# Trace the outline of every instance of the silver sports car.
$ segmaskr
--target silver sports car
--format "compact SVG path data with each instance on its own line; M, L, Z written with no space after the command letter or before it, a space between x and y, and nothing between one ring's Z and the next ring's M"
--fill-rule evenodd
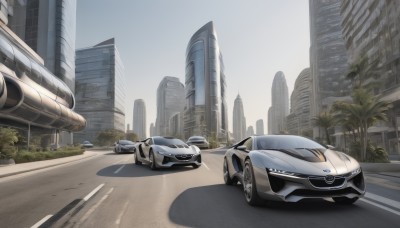
M363 174L359 163L351 157L345 154L325 147L313 141L303 137L288 135L265 135L263 136L254 136L246 138L227 151L224 158L223 171L224 180L227 185L231 185L239 181L243 186L246 201L251 205L257 205L263 200L270 200L291 202L295 202L307 198L332 198L336 203L347 204L353 204L357 199L365 194L365 187Z
M190 165L194 168L198 168L201 164L201 153L198 147L193 145L189 146L179 139L171 137L154 136L146 139L137 144L136 143L135 164L140 164L144 163L149 165L151 169L164 168L175 166L186 166Z

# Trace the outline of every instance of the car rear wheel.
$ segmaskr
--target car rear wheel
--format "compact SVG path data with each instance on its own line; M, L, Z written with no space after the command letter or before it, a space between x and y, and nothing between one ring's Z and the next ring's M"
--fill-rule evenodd
M344 205L348 205L352 204L358 200L360 198L356 197L352 198L342 197L333 197L333 199L335 202L335 203Z
M150 167L152 170L156 170L157 166L156 168L154 153L153 155L153 151L150 151L149 153L149 157Z
M243 173L243 185L245 198L248 204L255 206L259 205L261 202L261 200L258 195L257 192L254 174L252 164L250 159L245 160L245 165Z
M141 165L142 163L142 162L138 160L138 155L136 152L134 155L134 160L136 165Z
M223 171L223 175L225 184L228 185L233 185L233 181L230 177L228 166L226 158L224 158Z

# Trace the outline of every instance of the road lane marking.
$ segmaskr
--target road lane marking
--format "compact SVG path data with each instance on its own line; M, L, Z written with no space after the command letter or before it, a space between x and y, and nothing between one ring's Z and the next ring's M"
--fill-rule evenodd
M122 217L125 213L126 210L129 203L127 202L126 201L122 210L118 216L116 221L115 222L116 225L119 225L121 221Z
M202 164L203 164L206 169L210 170L210 168L206 165L207 164L203 162Z
M30 227L33 228L37 228L39 227L54 215L48 215L46 216L39 221L35 224L32 226Z
M80 218L79 224L81 224L93 213L104 200L106 200L111 193L114 189L115 188L111 188L100 200L101 201L99 201L88 210L81 219Z
M126 165L122 165L121 167L114 172L114 174L118 174L125 166Z
M394 210L385 206L379 204L366 199L361 198L360 200L364 202L380 208L387 211L391 212L399 216L400 216L400 212Z
M105 184L104 183L102 184L97 187L91 192L82 200L87 201L91 198L91 197L99 191Z
M400 209L400 203L396 201L390 199L377 195L367 192L365 195L365 197L379 202L395 208L398 209Z

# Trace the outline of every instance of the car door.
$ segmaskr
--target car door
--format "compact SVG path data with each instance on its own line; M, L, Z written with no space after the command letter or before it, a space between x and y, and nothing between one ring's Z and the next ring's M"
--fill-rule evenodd
M236 154L240 159L242 167L244 167L244 163L245 159L250 151L253 150L253 139L254 138L250 137L240 142L236 148Z
M151 146L153 143L153 142L152 138L147 138L149 139L146 139L142 145L143 152L146 158L146 160L149 160L149 153Z

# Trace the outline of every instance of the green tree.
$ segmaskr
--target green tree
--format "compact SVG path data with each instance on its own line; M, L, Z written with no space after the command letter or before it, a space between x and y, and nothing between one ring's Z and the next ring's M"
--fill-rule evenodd
M15 150L14 144L18 142L18 134L17 130L10 128L5 128L1 127L0 130L0 158L7 158L5 159L11 158L15 155L16 149Z
M125 138L125 133L119 130L113 129L106 129L106 130L99 132L96 138L97 142L100 146L106 146L111 145L117 141L117 140Z
M378 97L373 96L367 89L359 88L355 89L352 95L352 103L336 103L334 107L335 111L339 114L337 115L345 118L346 123L351 124L351 126L357 130L358 137L361 143L361 159L365 162L367 155L368 128L373 125L378 121L387 121L387 111L391 108L391 104L384 101L380 101Z
M330 112L325 112L327 111L323 112L322 112L317 116L313 118L314 122L315 127L316 126L324 129L326 140L327 144L330 145L331 143L329 133L329 129L335 125L335 120L333 116Z
M139 140L138 137L139 136L135 133L126 133L125 138L126 136L126 139L134 142Z

